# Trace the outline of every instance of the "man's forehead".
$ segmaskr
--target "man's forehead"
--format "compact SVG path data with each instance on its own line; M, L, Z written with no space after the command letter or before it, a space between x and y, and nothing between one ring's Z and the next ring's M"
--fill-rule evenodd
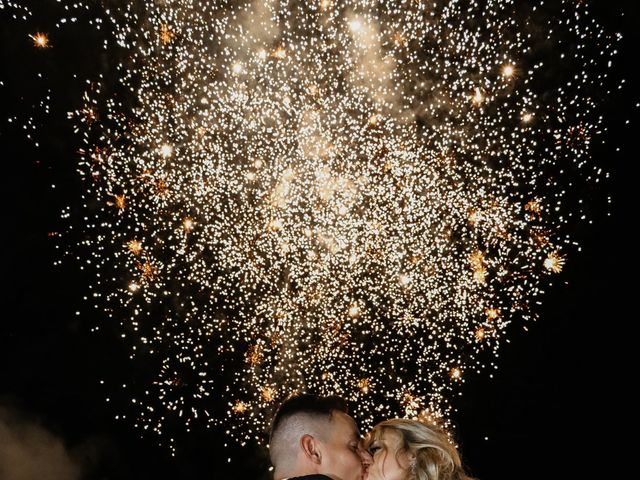
M341 430L343 434L347 434L351 437L360 438L360 433L356 423L354 419L349 415L343 412L339 411L334 411L332 417L336 427Z

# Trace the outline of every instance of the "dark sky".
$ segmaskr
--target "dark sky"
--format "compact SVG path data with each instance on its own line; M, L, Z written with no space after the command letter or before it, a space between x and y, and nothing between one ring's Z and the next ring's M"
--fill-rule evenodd
M77 39L85 33L79 26L58 32L51 50L39 51L30 46L27 34L40 30L54 32L45 11L27 23L10 21L0 9L1 68L0 107L1 184L4 203L2 218L3 309L0 321L0 452L9 450L16 460L11 466L3 465L0 453L0 478L121 479L265 478L266 462L257 447L224 449L221 431L197 432L183 437L175 459L152 438L142 438L128 424L112 419L118 412L108 405L97 380L110 368L126 370L125 349L116 339L117 328L97 336L88 331L100 314L82 303L88 281L72 259L54 267L60 256L48 232L61 229L60 210L78 199L81 191L75 171L77 137L72 136L65 112L72 109L84 77L102 60L92 52L98 37ZM604 113L609 131L604 145L596 144L593 159L611 173L610 179L584 198L593 204L593 225L579 227L575 233L583 252L573 255L542 301L538 322L514 326L500 353L499 371L469 377L461 393L454 418L463 454L473 474L482 480L595 477L597 471L611 478L630 461L617 434L631 422L632 389L636 375L633 359L637 273L637 241L633 233L637 226L637 184L638 82L632 71L638 55L637 6L627 7L624 19L607 10L606 2L594 2L603 23L624 34L616 75L627 79L625 88L605 101ZM39 70L52 72L47 84L54 91L50 114L40 118L40 149L25 137L20 125L6 123L6 117L16 114L25 118L35 91L47 87L33 74ZM60 475L23 477L35 464ZM61 84L71 70L79 73L77 83ZM609 194L613 197L608 216L602 199ZM21 465L26 458L31 467Z

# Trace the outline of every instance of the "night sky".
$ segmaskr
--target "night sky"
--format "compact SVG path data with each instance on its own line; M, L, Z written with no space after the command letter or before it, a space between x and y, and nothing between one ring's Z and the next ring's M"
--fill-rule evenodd
M83 301L89 279L74 258L63 259L58 248L59 238L51 234L65 228L59 216L63 207L77 203L83 188L76 172L78 140L65 113L79 107L85 79L109 63L100 47L101 35L81 24L55 30L47 1L28 22L13 21L0 9L0 81L0 138L2 163L3 233L2 264L3 268L2 313L0 324L0 450L16 456L0 455L0 480L19 478L63 479L240 478L268 478L265 454L258 446L224 448L224 432L214 430L178 435L175 458L151 436L144 437L128 423L113 419L123 410L104 402L109 393L98 384L102 378L122 378L128 370L127 352L119 340L117 324L110 328L106 316ZM635 381L634 334L637 276L637 179L635 171L638 124L638 81L632 70L636 66L638 42L638 5L629 6L621 18L618 2L593 2L598 19L608 28L624 34L614 76L626 79L625 87L605 100L603 110L608 132L594 147L594 158L611 176L585 195L594 224L576 226L574 234L583 251L572 255L538 306L539 321L525 325L515 322L501 351L498 371L469 376L455 405L457 409L453 419L464 458L472 474L482 480L596 477L596 471L610 478L630 460L620 456L624 450L617 433L631 421L629 391ZM31 112L32 103L47 88L51 88L51 112ZM52 48L36 50L28 35L38 31L50 32ZM27 138L20 121L32 115L36 118L35 141ZM95 324L105 325L99 334L89 332ZM2 465L3 458L16 458L12 465ZM47 72L46 83L34 73ZM29 470L49 473L26 475ZM7 117L19 118L10 124Z

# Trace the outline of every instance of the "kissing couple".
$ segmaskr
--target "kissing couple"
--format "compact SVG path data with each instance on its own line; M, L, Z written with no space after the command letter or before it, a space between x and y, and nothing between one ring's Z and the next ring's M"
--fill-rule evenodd
M342 398L334 396L324 397L308 394L298 394L287 399L279 406L272 420L269 447L271 461L274 468L273 480L472 480L464 471L458 451L444 431L437 425L418 420L398 419L387 420L378 424L365 436L361 435L354 420L348 413L346 403Z

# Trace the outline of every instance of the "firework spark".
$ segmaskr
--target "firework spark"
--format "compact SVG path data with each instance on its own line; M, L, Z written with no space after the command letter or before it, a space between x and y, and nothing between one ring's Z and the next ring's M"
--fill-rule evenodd
M43 33L35 33L34 35L30 35L28 36L32 39L34 46L35 46L39 48L47 48L50 46L49 41L49 39L47 35Z
M301 388L342 395L354 401L356 414L367 427L376 416L448 414L450 393L468 372L492 365L507 325L514 319L532 317L527 301L542 291L546 272L559 272L563 263L557 252L568 239L562 235L563 165L584 162L601 122L591 91L602 87L605 76L582 66L611 58L614 48L583 7L566 1L546 18L541 4L528 10L516 1L481 2L398 0L379 2L356 0L306 2L169 0L162 2L127 2L111 15L118 41L130 54L118 68L120 88L132 94L130 105L95 88L77 116L88 141L86 152L109 152L98 161L86 156L87 194L109 206L92 212L100 221L91 224L97 268L121 272L96 289L106 305L118 312L127 331L134 330L133 358L158 367L139 396L137 425L162 433L167 417L177 412L184 422L226 423L231 435L243 440L260 434L276 401ZM576 64L550 84L539 48L566 37ZM537 38L527 25L544 21L554 23L547 38ZM223 399L228 411L202 415L211 396ZM583 43L606 40L598 60L587 57Z

